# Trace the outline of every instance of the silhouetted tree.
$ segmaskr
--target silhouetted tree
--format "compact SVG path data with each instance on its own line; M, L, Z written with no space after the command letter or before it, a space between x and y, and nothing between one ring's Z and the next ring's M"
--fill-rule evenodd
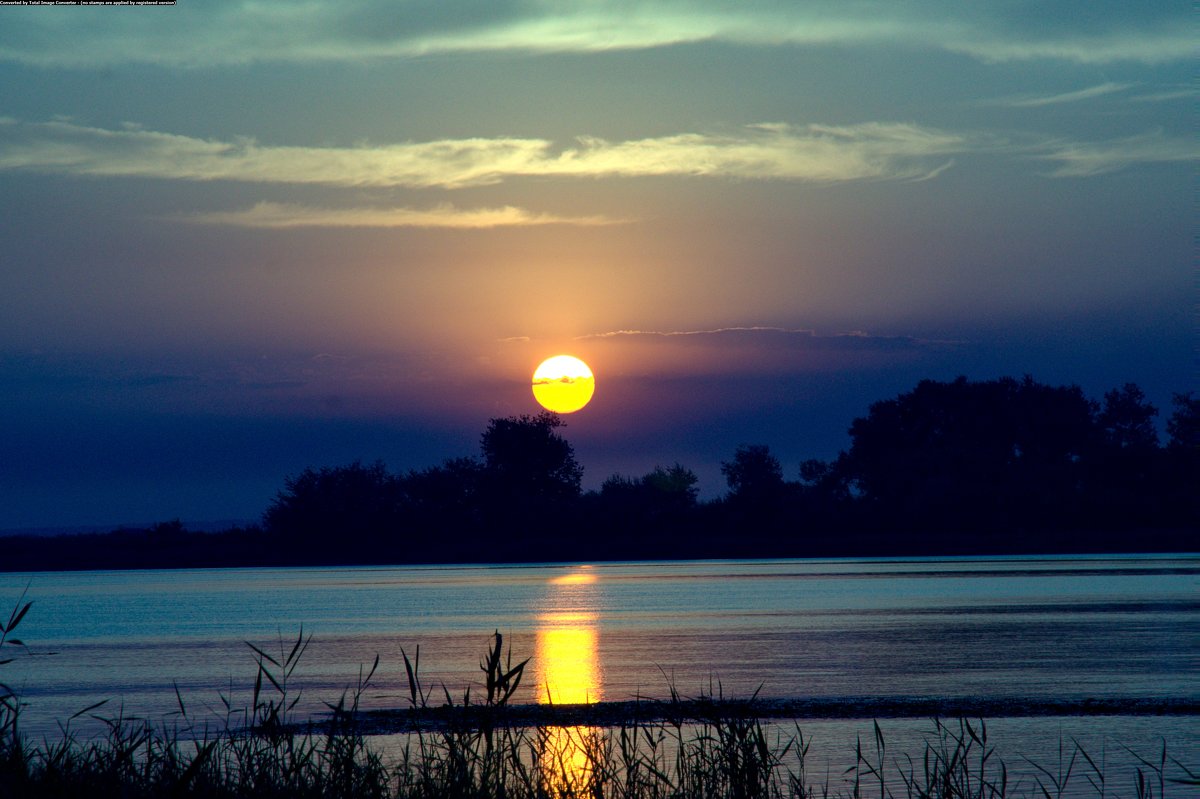
M446 460L442 465L408 473L400 481L403 506L413 526L425 535L435 535L449 531L461 534L477 528L481 518L480 497L483 466L477 459L465 457Z
M1051 526L1079 505L1081 489L1080 461L1095 447L1094 407L1077 386L1050 388L1027 378L972 382L961 377L950 383L922 380L912 392L872 404L866 417L855 419L850 428L852 447L839 464L844 476L881 525L951 530Z
M783 471L780 462L771 454L768 446L743 444L738 447L732 459L721 463L721 470L726 479L732 500L743 503L753 503L775 502L781 495L784 488Z
M732 459L721 463L721 469L729 488L727 496L712 509L720 518L718 537L725 540L726 556L741 557L756 554L767 556L783 556L795 554L798 505L796 501L798 485L784 482L782 466L765 445L744 445L737 448Z
M307 469L296 477L289 477L264 515L264 528L280 539L284 546L296 548L294 553L297 560L327 559L336 562L357 559L362 555L354 549L365 544L370 550L398 533L401 520L401 495L399 482L380 461L368 466L357 462L347 466Z
M193 567L368 562L441 562L637 558L916 554L1023 551L1180 551L1194 548L1200 519L1200 401L1190 393L1174 395L1166 447L1159 448L1153 421L1158 412L1132 382L1105 394L1102 406L1087 400L1077 386L1048 387L1026 379L922 381L911 391L873 405L850 426L851 447L832 461L807 460L800 464L799 482L785 481L780 463L765 445L743 445L721 466L730 490L725 499L698 502L695 473L678 464L634 478L613 475L596 491L580 496L582 471L554 413L491 419L481 439L482 457L449 459L440 465L394 477L381 463L312 469L288 478L264 515L265 532L253 527L210 534L188 532L178 520L100 535L6 537L0 570ZM571 535L563 537L558 515L572 514Z
M617 558L660 557L677 557L681 551L698 557L696 541L698 477L691 470L677 463L669 468L658 466L642 477L630 478L615 474L606 479L598 492L590 492L584 498L583 506L592 537L604 551Z
M809 528L822 533L833 529L857 526L858 508L851 490L851 481L844 465L846 457L844 453L832 462L811 459L801 462L799 470L800 482L797 488L797 502Z
M1158 410L1146 400L1143 391L1134 383L1127 383L1122 387L1105 393L1103 406L1097 419L1104 431L1106 442L1112 447L1123 450L1149 450L1158 447L1158 437L1152 420L1158 415Z
M1200 399L1190 393L1173 395L1174 410L1167 423L1168 443L1163 454L1163 467L1161 477L1163 485L1165 510L1163 523L1194 529L1200 528L1200 491L1196 490L1200 483Z
M809 459L801 462L799 470L801 481L807 485L816 485L829 478L832 471L832 465L828 462L817 459Z
M1096 421L1102 435L1102 446L1097 449L1089 464L1088 491L1091 526L1098 528L1126 527L1136 529L1153 523L1163 514L1164 465L1153 420L1159 411L1146 400L1140 388L1131 382L1105 393Z
M579 497L583 469L575 459L572 446L556 431L566 425L558 415L550 412L544 412L534 416L524 415L490 420L481 442L485 475L492 488L526 500L571 500Z
M658 466L642 478L642 483L666 504L684 510L695 506L698 493L698 478L692 470L677 463L668 469Z
M566 425L557 414L545 412L535 416L524 415L490 420L481 440L483 459L479 497L485 522L494 537L489 547L507 550L511 558L522 552L524 557L545 560L568 557L562 553L579 543L561 539L561 527L547 523L552 517L575 510L581 493L582 468L575 459L572 445L556 432Z
M600 492L600 499L611 508L620 509L623 514L652 519L690 510L696 507L698 478L693 471L677 463L669 469L657 466L649 473L639 478L626 478L615 474L603 482Z
M1169 437L1168 446L1173 449L1200 451L1200 399L1193 396L1192 392L1185 393L1177 393L1173 395L1173 403L1175 409L1167 423L1167 430Z

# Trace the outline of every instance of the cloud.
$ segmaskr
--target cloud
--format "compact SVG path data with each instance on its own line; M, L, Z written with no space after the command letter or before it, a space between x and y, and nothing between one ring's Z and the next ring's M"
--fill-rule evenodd
M668 331L653 331L625 329L581 335L576 340L618 338L661 338L722 336L752 334L774 334L812 338L816 333L811 329L795 329L767 326L735 326L731 327L690 330Z
M1186 85L1162 87L1160 90L1147 92L1133 96L1132 100L1138 102L1170 102L1178 100L1195 100L1200 98L1200 90Z
M0 122L0 168L107 177L139 177L203 181L226 180L249 182L363 186L456 187L496 182L500 176L516 172L542 157L550 143L540 140L502 138L449 140L347 148L325 147L264 146L247 137L228 141L209 140L130 127L118 131L63 122L27 123L9 121Z
M946 344L954 342L938 342L906 336L878 335L860 331L831 334L818 334L813 329L766 326L732 326L717 328L673 331L619 330L595 333L578 336L575 340L620 340L647 343L677 341L709 346L729 345L736 346L752 345L758 349L904 349L932 344Z
M663 177L832 183L875 180L928 180L954 165L954 155L974 152L1033 153L1035 158L1061 162L1050 174L1056 177L1097 175L1140 164L1195 160L1200 150L1193 141L1156 132L1105 142L1042 141L1016 147L992 136L955 133L909 123L873 122L842 126L769 123L746 126L729 133L687 133L615 142L584 135L564 149L545 139L474 138L349 147L305 147L260 144L252 139L208 140L128 126L116 131L61 121L32 123L0 118L0 169L86 176L338 186L460 189L528 177L577 179ZM331 227L482 227L547 224L599 225L627 221L600 216L562 217L510 207L470 210L441 206L431 210L396 208L327 209L262 202L247 210L197 215L195 221L256 227L326 226ZM1068 97L1101 94L1109 84L1040 100L1069 103Z
M134 177L202 181L227 180L244 182L450 189L498 183L514 177L571 177L575 178L681 176L816 182L922 178L938 173L946 156L972 148L964 136L912 124L876 122L842 126L769 124L747 126L727 135L693 133L618 142L585 136L560 151L544 139L476 138L351 147L308 147L263 145L251 139L217 141L134 128L111 130L64 122L26 123L0 119L0 170L22 170L102 177Z
M1185 61L1195 57L1190 11L1161 4L1098 4L1064 0L1050 4L907 2L770 1L736 4L714 0L648 0L598 3L591 0L464 0L452 3L367 0L353 4L212 0L199 6L184 3L169 14L117 15L106 9L78 8L68 16L43 13L42 9L6 10L4 32L0 34L0 59L39 66L90 67L126 63L198 66L287 61L355 61L466 52L593 52L620 49L642 49L714 41L750 46L899 46L955 52L990 61L1049 59L1084 63Z
M1200 161L1200 146L1194 139L1173 137L1160 132L1153 132L1104 142L1053 142L1044 146L1045 152L1033 156L1037 159L1058 162L1058 166L1049 173L1051 177L1088 177L1105 174L1138 165Z
M860 331L821 333L811 329L758 325L736 325L732 326L665 329L624 329L602 330L573 337L569 340L516 337L498 340L500 362L507 360L513 373L529 368L533 352L567 351L584 359L595 371L599 383L615 378L692 379L701 376L749 376L832 373L854 368L882 368L934 359L961 348L964 342L872 333Z
M1083 101L1110 94L1124 92L1137 84L1127 83L1106 82L1101 84L1074 91L1049 95L1025 95L1000 99L988 102L988 104L1009 107L1042 107Z
M597 216L569 217L543 213L535 213L518 207L506 206L496 208L460 209L450 205L440 205L430 209L394 208L317 208L299 205L270 202L261 202L245 210L198 213L174 217L182 221L216 225L229 225L252 228L281 229L308 227L369 228L398 228L402 227L468 229L483 229L514 226L561 225L594 226L620 224L629 220Z
M1082 64L1103 64L1117 62L1132 62L1155 64L1194 59L1195 45L1190 22L1181 17L1171 22L1139 30L1134 28L1093 33L1068 33L1057 35L1006 38L1002 36L970 36L946 43L946 50L961 53L986 62L1002 62L1043 60L1064 61Z

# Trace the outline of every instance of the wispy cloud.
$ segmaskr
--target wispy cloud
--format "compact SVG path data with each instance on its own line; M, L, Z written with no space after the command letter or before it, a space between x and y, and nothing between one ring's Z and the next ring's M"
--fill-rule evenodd
M1200 90L1190 86L1178 85L1138 94L1132 97L1132 101L1149 103L1164 102L1171 102L1179 100L1193 100L1200 99Z
M685 176L818 182L920 178L939 172L947 155L968 150L972 146L964 136L912 124L870 123L843 126L764 124L746 127L729 134L690 133L618 142L583 136L565 150L544 139L492 138L455 139L357 147L307 147L263 145L251 139L209 140L136 128L111 130L58 121L37 124L0 119L0 168L92 176L142 177L202 181L223 180L268 183L456 188L497 183L513 177L600 177Z
M1075 91L1045 95L1021 95L990 101L986 104L1010 107L1042 107L1084 101L1111 94L1123 92L1137 85L1132 83L1107 82Z
M130 127L117 131L64 122L28 123L0 119L0 168L96 176L140 177L204 181L225 180L249 182L364 186L455 187L496 182L502 175L518 173L544 156L550 142L527 139L466 139L343 148L262 145L247 137L223 142Z
M871 334L863 331L854 331L830 334L818 334L814 329L767 326L731 326L727 327L687 330L636 330L626 329L594 333L578 336L575 340L619 340L649 342L670 341L692 342L703 345L729 345L738 346L751 344L763 348L822 348L887 349L908 348L928 344L944 344L953 342L935 342L912 337Z
M1048 59L1093 63L1127 60L1149 62L1191 59L1195 52L1188 10L1137 5L1088 14L1082 22L1053 4L905 2L764 2L733 4L716 0L645 0L635 3L597 3L592 0L492 0L465 6L461 3L397 3L392 0L366 0L355 4L214 0L197 7L184 3L170 14L114 15L105 9L77 9L68 16L46 14L40 9L10 9L0 39L0 59L44 66L84 67L129 62L195 66L271 61L356 61L455 52L583 52L661 47L718 40L752 46L897 45L958 52L989 61Z
M551 225L594 226L620 224L629 220L598 216L562 216L545 213L535 213L518 207L506 206L494 208L460 209L450 205L440 205L430 209L396 208L321 208L271 202L261 202L248 209L191 214L174 217L180 220L204 224L273 229L313 227L362 228L423 228L486 229L500 227Z
M1044 146L1045 151L1034 156L1040 160L1057 162L1058 166L1049 173L1053 177L1089 177L1109 173L1138 165L1200 161L1200 145L1192 138L1172 137L1160 132L1144 134L1101 142L1053 142Z
M749 334L760 334L798 336L810 338L816 335L814 330L805 328L785 328L773 326L732 326L727 327L672 331L625 329L587 334L576 337L576 340L622 338L662 338L685 337L739 336Z
M916 124L877 122L838 126L820 125L756 124L727 133L690 133L614 142L584 135L564 149L545 139L476 138L347 147L306 147L260 144L252 139L210 140L137 128L103 129L62 121L31 123L0 117L0 169L85 176L339 186L460 189L531 177L586 178L679 177L831 183L873 180L918 180L934 178L953 165L954 155L978 152L1015 152L1013 145L990 136L949 132ZM562 217L507 207L469 211L440 207L432 210L396 209L327 209L263 202L250 209L197 216L197 221L258 227L353 226L493 227L500 225L572 224L595 225L624 221L600 216ZM1193 141L1156 132L1105 142L1068 142L1053 140L1021 146L1037 158L1062 162L1053 177L1096 175L1139 164L1194 160L1200 150Z
M1178 16L1172 19L1147 20L1142 26L1116 24L1113 29L1094 31L1070 31L1043 33L1029 31L1007 36L998 31L974 30L945 42L945 49L961 53L986 62L1035 61L1040 60L1064 61L1082 64L1103 64L1117 62L1134 62L1155 64L1193 59L1195 54L1195 45L1191 22L1186 17ZM1061 13L1050 3L1045 8L1051 13Z

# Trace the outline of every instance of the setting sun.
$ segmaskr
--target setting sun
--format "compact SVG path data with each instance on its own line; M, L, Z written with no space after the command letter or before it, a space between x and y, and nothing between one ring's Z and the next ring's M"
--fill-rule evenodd
M546 409L558 413L572 413L586 406L593 396L595 385L594 376L590 368L580 359L567 355L557 355L542 362L534 372L532 380L532 391L537 402Z

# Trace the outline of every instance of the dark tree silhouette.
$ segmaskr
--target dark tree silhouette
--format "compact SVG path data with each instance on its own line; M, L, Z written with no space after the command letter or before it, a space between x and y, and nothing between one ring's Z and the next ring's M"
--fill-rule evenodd
M1047 525L1062 518L1080 503L1080 461L1096 447L1093 406L1076 386L1054 388L1026 379L1020 382L1010 378L976 383L961 378L949 383L923 381L911 392L871 405L867 417L855 419L850 428L852 446L837 468L881 524L940 529L996 529Z
M721 469L730 491L730 498L736 502L751 503L756 504L778 500L784 489L783 471L780 462L771 454L768 446L743 444L737 448L732 460L722 462Z
M1174 410L1167 422L1168 443L1163 454L1163 465L1160 477L1163 485L1164 503L1164 523L1190 527L1193 531L1200 528L1200 491L1196 490L1200 483L1200 400L1190 393L1173 395Z
M657 466L650 472L640 477L629 478L615 474L606 479L598 492L590 492L582 498L583 520L589 531L589 538L596 543L597 551L606 552L611 558L630 559L645 557L677 557L680 551L701 552L696 545L699 520L696 485L699 480L693 471L677 463L669 468Z
M693 471L677 463L668 469L657 465L650 473L638 478L626 478L615 474L603 482L599 496L605 504L627 516L632 515L651 519L691 510L696 507L698 478Z
M1158 446L1158 437L1153 421L1159 411L1146 400L1143 392L1136 384L1127 383L1122 387L1105 393L1103 406L1098 418L1109 446L1124 450L1152 450Z
M737 448L732 459L721 463L721 469L729 488L729 494L713 508L720 520L714 535L722 544L729 556L740 557L754 553L766 556L783 556L794 554L798 545L794 535L797 525L794 497L797 485L784 482L782 466L766 445L742 445Z
M809 459L802 462L799 469L801 481L807 485L814 486L819 484L828 479L833 471L832 465L828 462L817 459Z
M495 558L500 551L506 559L555 560L572 557L568 552L579 549L579 542L562 539L561 526L551 523L554 518L577 511L581 492L582 467L576 461L572 446L557 431L566 425L556 414L547 412L534 416L525 415L491 420L481 439L483 459L479 495L482 520L488 540L481 548L488 558Z
M350 550L353 545L376 544L386 537L395 535L401 523L401 494L399 482L380 461L368 466L356 462L348 466L307 469L299 475L285 479L285 488L280 491L264 515L264 526L268 533L278 536L284 545L295 547L299 559L338 557L352 557Z
M462 530L474 528L479 524L480 502L480 489L483 471L483 465L475 458L464 457L447 460L441 465L418 471L411 471L400 480L403 504L415 527L423 532L444 529Z
M1141 389L1132 382L1104 394L1102 407L1095 417L1103 442L1090 462L1088 481L1091 526L1100 528L1118 526L1136 529L1153 523L1163 512L1164 466L1153 421L1159 411L1147 402Z
M481 447L484 460L485 477L492 491L528 502L573 500L579 497L583 469L575 459L572 445L555 431L566 426L558 415L550 412L544 412L535 416L524 415L491 420L482 436Z
M1158 412L1132 382L1105 394L1101 405L1088 400L1077 386L1048 386L1026 379L922 381L913 390L874 404L850 426L851 447L833 460L801 462L798 482L787 482L778 460L765 445L742 445L721 467L730 491L724 498L700 503L695 473L679 464L630 478L613 475L597 490L581 496L582 469L555 413L492 419L481 437L481 456L451 459L438 466L394 476L380 463L310 469L288 479L263 516L265 530L250 528L207 534L188 532L179 521L97 535L5 538L0 570L135 568L409 562L491 562L711 557L844 556L1042 552L1193 551L1200 519L1200 403L1192 394L1175 394L1166 447L1159 446L1154 420ZM562 536L563 515L571 515L574 535Z
M1175 409L1167 423L1167 430L1169 437L1169 448L1187 451L1200 452L1200 399L1193 396L1192 391L1185 394L1179 393L1173 395L1173 403Z
M657 465L652 472L643 477L641 481L644 486L661 500L662 505L681 509L689 509L695 507L698 494L697 484L699 479L692 470L677 463L667 469Z

